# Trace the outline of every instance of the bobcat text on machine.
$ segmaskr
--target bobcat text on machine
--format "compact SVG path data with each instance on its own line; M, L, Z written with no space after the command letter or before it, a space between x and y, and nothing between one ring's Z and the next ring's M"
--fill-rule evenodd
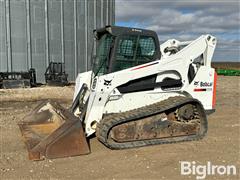
M210 35L203 35L193 41L183 42L173 39L167 41L160 46L157 34L150 30L112 26L108 26L93 31L97 42L96 55L92 56L93 70L79 74L76 80L75 92L72 107L68 110L55 102L44 102L36 107L19 125L29 153L29 158L34 160L72 156L90 153L87 138L95 133L99 141L111 149L121 149L168 143L196 140L203 138L207 131L207 114L214 111L216 92L216 72L211 66L211 61L216 45L216 38Z

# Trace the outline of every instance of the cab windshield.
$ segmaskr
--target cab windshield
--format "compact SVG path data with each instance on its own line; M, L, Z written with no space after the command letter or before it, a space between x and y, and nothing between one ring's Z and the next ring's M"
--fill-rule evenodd
M112 44L113 36L109 34L104 34L97 42L97 50L96 55L94 60L94 64L93 71L96 77L97 76L102 75L102 74L106 74L108 69L109 60L110 56L111 44Z
M96 55L93 59L94 64L93 69L95 76L99 76L105 74L122 70L132 67L150 62L155 60L155 56L157 51L157 47L154 39L152 36L138 35L132 35L124 34L120 36L116 39L116 44L114 40L115 36L108 34L104 34L97 42ZM113 45L117 46L114 51L114 54L112 53ZM110 61L110 56L112 57L111 62Z

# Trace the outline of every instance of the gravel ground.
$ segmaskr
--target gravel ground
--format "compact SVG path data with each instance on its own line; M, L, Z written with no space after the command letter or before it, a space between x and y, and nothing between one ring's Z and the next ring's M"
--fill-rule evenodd
M208 161L216 165L235 165L237 168L237 175L233 176L222 175L208 176L205 179L240 179L240 119L239 104L240 100L239 93L240 77L229 77L219 76L217 86L217 101L216 112L208 117L209 123L209 129L208 134L203 140L199 141L162 145L124 150L111 150L102 145L95 137L90 140L92 154L82 156L32 162L28 160L27 153L19 130L17 124L32 108L42 100L53 99L59 102L66 107L70 106L74 90L74 86L64 87L43 87L28 89L0 90L0 179L103 179L192 179L196 179L195 175L184 176L180 174L180 165L179 161L194 161L198 164L206 165Z

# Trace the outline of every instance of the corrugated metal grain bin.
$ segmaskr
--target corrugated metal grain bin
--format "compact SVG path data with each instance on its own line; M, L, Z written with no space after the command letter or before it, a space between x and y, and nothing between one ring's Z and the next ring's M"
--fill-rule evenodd
M115 16L115 0L0 0L0 72L25 71L32 67L36 69L38 82L44 82L44 73L50 61L59 62L65 62L66 71L69 75L69 80L75 80L76 74L87 70L91 67L90 60L93 40L92 33L93 29L108 25L114 24Z

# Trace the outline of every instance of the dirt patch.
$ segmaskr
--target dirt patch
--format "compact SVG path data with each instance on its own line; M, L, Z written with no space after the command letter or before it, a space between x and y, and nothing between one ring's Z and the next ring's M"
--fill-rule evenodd
M209 123L209 129L208 134L202 141L187 142L175 144L158 145L154 146L125 150L111 150L102 145L95 137L90 140L91 149L92 153L88 155L75 157L33 162L28 160L27 153L19 130L17 124L40 100L45 99L45 100L52 99L56 100L66 107L70 107L74 90L73 86L60 88L54 87L45 87L28 89L0 90L0 155L0 175L1 179L94 179L196 179L195 175L187 176L180 176L180 165L179 161L194 161L200 164L206 164L208 160L217 165L233 165L237 166L238 175L234 176L208 176L207 179L240 179L239 175L240 159L240 132L239 93L240 77L227 77L219 76L217 86L217 101L216 112L208 117Z

